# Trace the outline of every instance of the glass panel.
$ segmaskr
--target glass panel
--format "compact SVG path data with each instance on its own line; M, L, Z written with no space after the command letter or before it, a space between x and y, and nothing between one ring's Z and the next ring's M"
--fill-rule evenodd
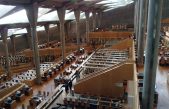
M15 8L15 6L11 6L7 5L9 6L5 5L0 5L0 17L1 17L8 12Z
M22 29L19 29L12 34L23 34L27 33L27 32L26 28Z
M86 19L85 14L83 11L80 15L80 19Z
M51 10L50 8L40 8L42 7L38 8L38 16L40 17L45 14Z
M26 11L24 10L20 10L22 11L19 11L15 13L5 17L1 19L0 20L0 24L6 24L19 23L28 23L27 14L26 16Z
M108 6L109 8L103 12L105 12L119 7L129 5L127 4L133 3L133 0L106 0L102 1L96 4L106 4L103 6Z
M57 11L53 11L49 13L41 16L42 17L38 18L38 22L43 21L55 21L59 20L57 13Z
M16 28L14 29L8 29L8 36L10 36L14 34L20 34L27 33L27 30L26 29Z
M28 23L28 19L26 13L26 12L24 9L15 13L0 19L0 24L4 24L21 23ZM48 12L52 9L48 8L39 8L38 13L39 11L38 16L39 16L38 21L58 21L59 19L57 13L57 11L53 11L49 13ZM96 4L104 4L110 8L106 10L104 11L108 11L118 7L125 6L128 4L132 3L134 1L132 0L104 0ZM0 17L2 16L14 8L16 7L14 6L12 6L0 5ZM66 10L65 20L73 20L75 19L74 12L70 12L70 10ZM83 13L81 13L80 17L81 19L85 19L85 14ZM85 0L86 2L90 2L90 0ZM91 2L96 1L98 0L91 0ZM91 17L91 12L90 15Z
M73 10L72 12L66 14L65 16L65 20L71 20L75 19L75 18Z
M49 27L50 28L56 27L58 25L56 24L50 24Z
M36 30L39 31L44 31L45 30L44 26L37 26Z

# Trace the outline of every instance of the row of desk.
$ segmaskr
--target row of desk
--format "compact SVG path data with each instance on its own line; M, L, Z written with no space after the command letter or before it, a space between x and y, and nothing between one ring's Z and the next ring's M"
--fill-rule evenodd
M69 63L68 61L69 65L71 63L71 65L70 65L62 72L55 78L54 77L54 82L56 85L57 86L52 95L49 96L52 96L48 99L40 103L36 108L37 109L44 109L49 107L53 101L54 100L56 100L58 96L62 93L65 88L67 83L69 82L67 81L73 81L73 79L77 76L75 76L81 66L82 63L79 63L78 61L86 58L88 56L84 55L83 54L82 52L80 57L79 55L79 57L77 60L76 57L67 57L66 60L71 60L68 58L72 58L73 60L73 64L72 62ZM54 67L59 70L57 66ZM74 63L75 58L76 60Z
M123 107L122 103L125 103L123 102L125 101L120 98L114 98L114 99L107 97L91 96L85 95L75 94L71 95L73 94L68 94L66 98L64 100L64 105L79 108L83 108L98 109L119 109Z
M17 104L15 103L23 101L25 98L25 96L29 96L33 94L33 92L32 88L24 84L20 84L22 85L18 85L17 87L13 86L13 87L9 89L11 90L4 90L0 91L0 93L4 93L2 92L6 93L0 100L0 107L4 107L6 109L12 109L16 108L16 106Z

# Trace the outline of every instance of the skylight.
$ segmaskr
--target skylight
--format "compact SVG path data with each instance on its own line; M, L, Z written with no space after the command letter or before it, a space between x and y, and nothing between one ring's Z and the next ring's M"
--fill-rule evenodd
M134 0L103 0L103 1L96 3L99 4L105 4L103 5L108 7L109 8L103 11L105 12L119 7L125 6L134 2Z
M0 25L5 24L23 23L28 23L28 19L25 10L21 8L21 10L7 16L4 16L5 15L9 12L16 8L16 6L2 5L0 5ZM38 22L49 21L57 21L59 20L58 15L56 10L54 11L50 11L53 10L49 8L45 8L39 7L38 12ZM101 4L108 7L104 12L120 7L125 6L129 4L133 3L134 0L102 0L101 2L95 3L97 4ZM13 34L26 33L27 33L26 29L25 29L19 28L21 29L13 29L9 30L8 34L9 36ZM66 10L65 20L75 20L74 12L70 12L70 10ZM83 12L81 12L80 17L80 19L85 19L85 13ZM37 27L38 32L39 31L44 30L44 27ZM98 0L83 0L89 2L97 1ZM90 13L90 17L92 14L93 13ZM2 17L3 15L4 17Z
M0 17L2 17L2 16L10 11L16 7L14 6L12 6L0 5Z

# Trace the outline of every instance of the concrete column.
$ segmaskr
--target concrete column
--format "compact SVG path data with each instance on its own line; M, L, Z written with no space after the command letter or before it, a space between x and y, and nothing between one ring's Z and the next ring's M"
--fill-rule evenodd
M86 40L88 44L89 42L89 16L90 12L85 12L86 20Z
M137 23L136 30L136 40L137 50L138 48L138 40L139 28L139 22L140 24L139 19L140 13L139 15L140 11L140 4L141 0L137 0L137 21L136 25Z
M27 36L29 48L32 50L33 49L32 44L31 29L32 28L28 27L26 28L27 32Z
M16 52L15 37L13 34L12 36L10 36L12 48L12 55L15 56Z
M59 33L60 31L60 23L57 23L57 27Z
M93 16L92 18L93 26L93 32L96 28L96 12L92 12Z
M147 23L148 11L148 6L149 0L146 0L145 3L145 8L144 6L145 10L145 13L144 18L145 16L145 21L144 26L145 26L144 30L146 34L147 30Z
M25 7L27 14L30 25L31 31L32 41L33 49L34 59L36 71L36 82L37 84L41 84L42 81L41 80L40 65L39 55L38 46L38 39L36 29L37 23L38 11L38 7L37 3L36 3L29 5L25 6Z
M136 33L137 29L136 31L137 23L137 18L138 8L137 4L138 0L135 0L134 2L135 6L134 15L134 31L135 35Z
M59 35L60 33L60 23L58 21L57 26L57 31ZM60 42L62 40L60 38L62 37L59 37Z
M143 87L142 104L142 109L153 109L154 95L155 88L156 74L157 65L158 55L158 48L160 36L161 21L162 11L162 5L163 0L149 0L148 14L147 31L148 31L147 38L146 55L144 69L144 74Z
M98 12L98 27L101 28L102 16L103 13L102 12Z
M76 20L76 32L77 46L78 51L80 48L80 39L79 28L80 14L80 10L75 10L74 13Z
M65 11L66 11L65 7L64 7L57 9L58 17L59 17L60 27L60 37L62 45L62 61L66 60L65 59L65 33L64 29L65 17Z
M64 24L65 30L65 40L68 40L68 28L69 22L67 22Z
M145 10L146 5L147 4L145 4L147 0L141 0L140 3L140 11L139 15L140 13L139 18L139 25L138 40L138 47L137 52L138 50L137 54L138 58L137 59L137 64L139 65L143 65L143 64L144 59L143 61L144 54L144 42L145 30L144 32L145 28L144 30L145 25L145 21L146 21L144 16L148 14L144 12L148 12Z
M5 61L5 66L8 79L9 78L11 78L12 74L11 76L10 68L9 57L8 46L7 42L8 44L7 40L8 30L7 28L2 28L0 31L3 42L5 51L5 58L6 56Z
M50 38L49 33L49 24L45 24L47 25L44 25L47 37L47 44L49 48L49 36Z

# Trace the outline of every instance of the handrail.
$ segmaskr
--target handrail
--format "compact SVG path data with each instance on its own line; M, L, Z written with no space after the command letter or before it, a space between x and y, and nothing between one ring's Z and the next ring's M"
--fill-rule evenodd
M39 104L35 109L45 109L49 107L51 103L53 103L54 100L60 95L63 90L63 88L62 90L63 85L59 85L54 91L54 93L52 94L46 99Z
M114 69L123 65L127 63L128 63L132 62L130 60L126 60L124 61L119 63L114 65L114 66L104 69L94 73L89 74L83 78L79 80L78 80L76 84L80 83L87 80L99 75L105 73L105 71L108 71Z

